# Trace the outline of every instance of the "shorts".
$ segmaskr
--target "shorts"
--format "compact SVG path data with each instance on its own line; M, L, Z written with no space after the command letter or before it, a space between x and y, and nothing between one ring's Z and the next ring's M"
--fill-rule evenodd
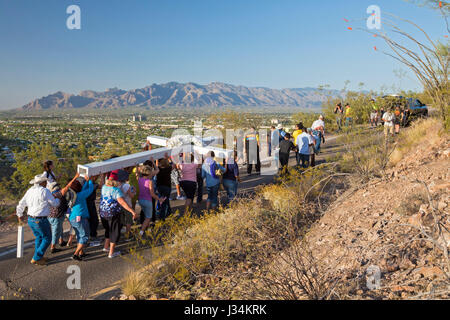
M192 181L185 180L181 180L183 181L180 181L180 185L184 192L185 192L187 200L188 199L193 200L195 196L195 194L197 187L197 183Z
M181 184L180 183L180 174L178 170L175 169L171 171L171 180L172 184L177 185Z
M105 230L105 239L109 239L111 243L115 243L114 244L118 243L121 234L121 230L120 215L117 215L109 219L101 218L101 221L103 226Z
M378 113L374 112L370 114L370 119L372 120L376 120L378 117Z
M220 185L221 184L217 184L217 185L209 187L206 188L208 196L207 201L210 202L213 207L216 207L218 203L218 193Z
M141 207L143 212L146 219L151 219L153 214L153 205L152 201L143 199L139 199L139 204Z
M70 223L74 230L76 234L77 238L77 242L80 244L87 244L89 239L89 223L87 218L81 218L81 222L76 222L76 219L70 220Z
M120 215L120 220L122 225L132 225L133 223L133 216L130 212L126 211L123 211Z

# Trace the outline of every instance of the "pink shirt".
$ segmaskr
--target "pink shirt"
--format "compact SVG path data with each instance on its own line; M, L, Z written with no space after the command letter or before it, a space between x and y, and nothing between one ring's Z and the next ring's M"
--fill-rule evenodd
M150 179L143 178L139 178L138 182L139 186L139 195L138 199L147 200L152 201L152 196L151 196L149 187L152 182Z
M198 164L194 163L184 163L180 165L181 169L181 177L180 181L191 181L196 182L197 180L197 170Z

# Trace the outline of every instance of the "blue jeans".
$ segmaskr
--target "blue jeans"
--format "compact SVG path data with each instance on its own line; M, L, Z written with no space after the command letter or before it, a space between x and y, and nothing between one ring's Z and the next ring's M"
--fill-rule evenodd
M211 186L207 186L207 192L208 196L207 201L210 202L212 207L216 207L218 203L218 193L220 185L220 183L216 184L218 185Z
M54 218L48 217L48 220L50 224L51 228L52 239L51 243L52 245L56 245L63 234L63 223L65 218L64 214L62 217L58 218Z
M157 190L160 196L165 197L166 197L166 200L161 204L160 204L158 212L160 219L164 219L170 215L171 213L170 201L171 187L161 185L157 187Z
M349 125L352 126L353 122L351 117L346 117L345 122L345 126L348 127Z
M314 147L315 152L316 154L320 151L321 141L321 136L319 131L315 131L314 129L313 133L313 137L316 143Z
M28 217L28 223L35 237L36 237L35 242L35 251L33 256L33 260L37 261L41 260L50 244L52 235L50 225L48 219L45 217L41 219L34 218L32 217Z
M143 199L139 199L138 201L141 208L144 213L146 219L151 219L153 214L153 205L152 201Z
M78 243L83 245L88 243L89 237L89 222L87 218L82 217L80 222L76 222L76 219L70 220L71 225L75 231L77 238Z
M237 193L237 190L238 184L236 180L223 179L223 185L226 191L228 199L228 201L232 201L235 197Z

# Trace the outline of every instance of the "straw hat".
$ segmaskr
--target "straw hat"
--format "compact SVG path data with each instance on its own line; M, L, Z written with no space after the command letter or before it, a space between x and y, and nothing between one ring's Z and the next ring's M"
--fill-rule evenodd
M42 175L36 175L33 180L32 180L28 183L33 184L40 184L44 182L47 182L48 180L47 178Z

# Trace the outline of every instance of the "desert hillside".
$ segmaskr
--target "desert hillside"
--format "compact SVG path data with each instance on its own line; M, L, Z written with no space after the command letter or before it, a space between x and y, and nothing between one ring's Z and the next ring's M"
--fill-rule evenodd
M389 298L449 298L449 262L448 251L450 244L449 192L450 188L450 143L448 137L431 124L423 124L414 128L397 142L399 148L391 155L391 162L396 164L386 171L386 175L345 193L334 202L323 215L312 227L301 243L297 243L275 263L279 269L280 263L288 264L283 274L290 274L293 287L299 289L299 297L310 297L316 293L324 297L351 298ZM305 279L296 276L299 270L315 270L316 282L311 286L303 286ZM370 266L380 269L379 289L375 289L367 284L370 274ZM419 129L424 135L417 135Z
M229 208L224 208L200 218L186 216L156 227L146 244L165 242L166 246L156 246L150 262L135 254L142 266L123 280L121 299L238 299L362 299L449 298L449 265L448 250L450 245L449 194L450 168L450 139L438 119L419 120L394 138L386 140L381 130L359 130L342 134L332 148L324 149L329 156L325 163L305 171L292 170L289 175L281 177L276 184L264 186L251 197L242 199Z

